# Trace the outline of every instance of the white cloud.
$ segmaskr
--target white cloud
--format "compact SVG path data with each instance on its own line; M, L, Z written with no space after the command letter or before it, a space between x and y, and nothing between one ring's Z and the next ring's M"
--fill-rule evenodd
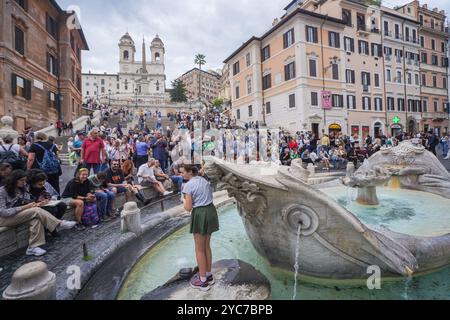
M137 0L131 1L109 0L82 0L75 4L81 8L83 28L91 51L83 53L83 71L102 72L114 73L118 71L119 50L117 45L121 36L128 31L136 43L137 59L141 60L141 49L142 39L144 35L148 46L157 32L165 43L166 49L166 61L167 85L174 79L194 66L193 60L196 53L204 53L207 58L207 68L217 69L222 67L222 61L244 42L254 35L260 35L270 28L273 19L284 14L283 9L291 0L274 0L270 1L250 0L173 0L169 1L155 0ZM450 0L427 0L429 7L437 7L450 13ZM384 2L388 6L402 5L411 1L388 0ZM59 0L60 5L65 8L72 4L74 0ZM149 51L147 46L147 55Z

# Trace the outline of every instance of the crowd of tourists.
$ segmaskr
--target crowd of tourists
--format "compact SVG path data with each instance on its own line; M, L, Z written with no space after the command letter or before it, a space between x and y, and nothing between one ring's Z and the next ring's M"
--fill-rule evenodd
M40 132L36 133L28 127L15 143L13 137L7 136L2 139L0 147L0 227L16 227L28 223L30 234L27 255L40 256L47 252L41 247L46 244L46 237L58 237L60 231L74 228L80 232L88 228L94 228L117 218L120 208L116 207L116 197L123 195L126 201L136 198L142 205L147 205L154 199L146 198L145 189L151 189L157 197L164 197L173 193L184 194L184 207L193 214L191 232L195 234L197 255L201 256L200 273L190 282L193 287L206 291L212 282L209 240L212 233L218 230L215 208L212 204L212 192L201 165L194 165L192 154L197 151L236 160L241 156L248 163L255 148L266 148L269 158L273 151L278 151L280 164L290 165L294 159L300 159L306 164L321 165L326 170L333 168L344 168L348 162L360 163L384 147L395 147L399 142L413 138L420 139L426 148L435 154L439 146L445 159L449 159L449 136L438 137L433 131L419 133L413 136L404 133L394 136L381 134L373 138L369 135L362 138L356 135L346 135L339 132L323 133L319 138L311 132L290 133L281 129L276 140L268 130L267 138L257 145L251 136L251 129L259 129L259 123L247 123L240 129L249 134L244 139L238 138L236 121L214 109L204 114L200 112L180 112L163 115L157 111L143 110L137 113L126 108L114 109L102 106L96 110L101 110L100 123L96 124L91 116L83 130L73 132L73 127L67 126L65 133L70 136L67 145L70 166L74 172L73 178L63 186L59 185L62 172L60 157L62 147L55 144L55 138ZM221 139L204 136L208 129L227 129ZM203 125L201 145L197 144L193 138L197 121ZM179 130L188 132L187 150L177 148L184 138L179 134ZM73 209L75 221L64 221L68 208ZM231 150L226 146L231 141ZM112 126L113 119L118 122ZM133 125L125 127L124 123Z

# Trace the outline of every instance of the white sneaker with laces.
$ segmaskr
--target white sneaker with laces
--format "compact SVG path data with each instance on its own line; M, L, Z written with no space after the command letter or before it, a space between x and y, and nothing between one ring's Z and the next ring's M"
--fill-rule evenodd
M69 221L63 220L57 227L56 231L59 232L63 230L69 230L75 227L76 223L75 221Z
M172 191L165 191L163 194L163 196L165 196L169 195L173 193Z
M46 254L46 250L42 249L38 247L34 247L36 248L28 248L26 252L26 255L29 256L41 256L45 254Z

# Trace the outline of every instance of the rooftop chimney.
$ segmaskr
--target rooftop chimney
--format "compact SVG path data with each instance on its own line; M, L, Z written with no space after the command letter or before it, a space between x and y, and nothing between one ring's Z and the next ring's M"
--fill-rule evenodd
M438 12L438 8L433 8L433 12Z
M424 4L423 7L424 9L428 9L428 8L427 4Z
M279 19L277 18L276 17L273 21L272 26L274 26L278 24L279 23Z
M440 13L440 14L445 15L445 10L441 10Z

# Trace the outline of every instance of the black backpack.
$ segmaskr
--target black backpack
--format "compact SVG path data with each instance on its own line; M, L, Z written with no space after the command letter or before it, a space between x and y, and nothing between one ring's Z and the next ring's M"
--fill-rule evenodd
M20 156L13 151L12 150L13 145L10 146L8 150L2 145L1 146L3 149L3 151L0 151L0 163L8 163L12 165L14 169L22 169L24 165L24 161L20 158Z

